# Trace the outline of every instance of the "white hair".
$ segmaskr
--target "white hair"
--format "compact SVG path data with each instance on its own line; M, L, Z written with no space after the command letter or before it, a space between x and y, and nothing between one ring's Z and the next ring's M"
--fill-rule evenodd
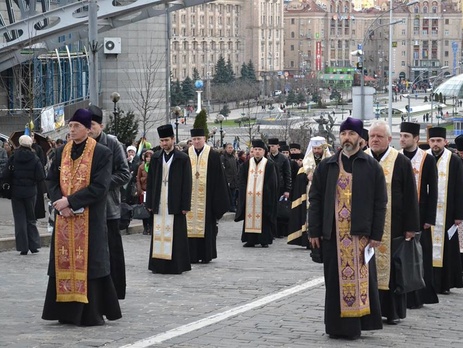
M379 120L372 122L372 123L369 129L369 133L372 129L377 128L384 128L388 137L392 137L392 133L390 128L388 124L384 121L380 120Z

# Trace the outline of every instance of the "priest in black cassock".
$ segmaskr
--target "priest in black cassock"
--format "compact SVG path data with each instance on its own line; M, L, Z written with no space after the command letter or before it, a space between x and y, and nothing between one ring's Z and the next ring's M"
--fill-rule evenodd
M112 169L112 155L110 149L89 137L93 113L85 109L78 109L69 121L70 141L64 146L57 148L48 173L46 181L50 198L56 213L52 238L50 246L50 260L48 270L49 279L42 318L46 320L58 320L62 324L72 324L82 326L104 325L104 315L109 321L122 318L117 295L110 273L110 259L108 246L106 216L106 203Z
M437 198L437 170L434 157L418 147L420 128L420 124L407 122L402 122L400 128L400 140L401 152L411 161L417 187L419 206L421 234L419 238L422 248L425 288L411 292L407 294L407 308L415 309L420 308L425 304L431 304L439 302L436 290L435 291L434 282L432 260L432 243L431 226L435 225L436 218Z
M150 250L149 268L153 273L172 274L180 274L185 271L191 270L188 242L186 216L191 206L191 194L192 186L191 165L188 155L176 149L172 124L162 125L157 129L160 140L161 150L154 153L151 159L148 174L146 196L146 207L153 212L153 227Z
M457 154L463 162L463 134L461 134L455 138L455 143L457 151ZM460 224L458 227L460 250L460 253L462 265L463 268L463 224Z
M266 146L262 140L252 140L252 149L253 157L241 165L239 173L239 189L238 208L235 217L236 222L244 220L241 240L245 243L243 247L253 247L257 244L261 244L262 248L267 248L273 241L273 236L272 232L276 227L277 200L279 185L277 174L274 162L265 158Z
M192 172L192 196L191 209L187 214L187 221L190 259L191 263L208 263L213 259L217 258L217 253L216 242L218 230L217 221L221 219L224 213L229 210L230 200L227 198L229 194L228 187L221 160L220 154L212 149L206 142L205 133L204 129L190 129L192 144L188 150L188 155L190 159Z
M448 294L451 288L459 288L463 287L461 257L460 259L459 237L457 231L450 238L449 232L450 227L454 230L463 222L463 165L461 159L449 150L444 147L447 145L446 134L446 129L442 127L434 127L429 129L429 139L428 141L430 148L427 152L435 157L438 173L438 193L436 219L436 223L433 229L433 256L434 278L437 292L443 294Z
M322 160L315 170L309 194L309 235L312 248L322 248L325 284L325 329L330 338L357 339L363 330L375 330L382 329L382 324L377 281L375 255L366 263L364 255L366 246L376 248L380 245L383 233L387 199L385 178L382 170L378 163L360 149L360 136L363 126L363 121L349 117L340 126L340 141L342 148L331 157Z
M382 316L387 318L387 323L394 326L401 319L406 318L406 294L399 294L395 293L394 275L395 271L392 261L393 250L392 243L395 238L409 239L414 238L415 233L420 231L419 210L417 192L413 170L410 160L389 145L393 137L388 126L384 121L374 121L369 130L369 148L365 152L375 158L383 169L387 186L388 201L383 238L381 244L376 253L377 258L378 280Z

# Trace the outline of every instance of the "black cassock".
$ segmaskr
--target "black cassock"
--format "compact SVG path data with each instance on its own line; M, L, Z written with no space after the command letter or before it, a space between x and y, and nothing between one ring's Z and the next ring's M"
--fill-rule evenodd
M229 198L228 185L224 173L219 153L211 149L209 153L208 159L206 193L206 206L205 225L204 238L188 238L189 242L189 250L191 263L196 263L200 262L207 263L213 259L217 258L217 251L216 242L218 229L217 222L229 209L230 202Z
M421 180L419 198L420 224L421 232L420 243L422 247L423 255L424 277L426 287L420 290L411 292L407 294L407 308L418 308L425 304L439 303L439 300L435 288L434 283L432 255L432 240L431 229L422 229L425 223L435 225L436 214L437 194L437 169L435 160L432 155L427 154L422 167L420 176Z
M445 233L444 246L443 267L434 267L434 280L437 292L442 293L448 291L452 288L459 288L463 287L461 258L460 254L459 245L458 233L454 234L451 240L447 239L449 234ZM460 158L456 155L452 153L450 161L448 178L446 211L445 224L445 231L447 231L453 225L455 220L463 220L463 164Z
M191 164L188 155L178 150L173 150L173 156L169 171L167 204L168 208L168 214L173 214L173 234L172 259L168 260L152 258L152 249L154 234L154 225L151 238L149 262L148 268L154 273L171 274L179 274L185 271L191 270L187 232L186 216L181 211L189 211L191 204L191 191L192 187ZM163 161L164 151L160 150L153 154L150 163L147 180L146 201L146 207L152 209L154 215L158 213L160 204L166 204L166 202L160 202L161 190L161 186L163 179Z
M415 179L412 167L410 160L401 154L398 154L394 167L392 178L392 200L391 204L392 208L391 219L391 240L398 237L405 237L405 231L415 232L420 231L419 209ZM391 261L391 273L389 285L389 290L379 290L382 316L390 320L395 320L406 317L406 294L399 295L394 293L395 286L394 279L394 268ZM391 248L391 255L395 252Z
M263 204L262 233L245 233L244 230L245 225L243 222L242 242L248 242L252 244L272 244L273 240L273 232L276 227L276 218L278 194L278 178L276 174L275 164L270 160L268 160L266 165L264 178L263 191ZM255 159L252 158L241 165L239 173L239 190L238 207L235 218L236 222L245 220L245 215L246 193L249 168L249 161Z
M288 244L295 245L299 245L304 247L308 247L307 218L307 191L308 179L303 167L300 167L293 182L292 196L292 208L290 212L290 218L288 224Z
M116 291L110 275L110 261L107 234L106 215L106 199L111 177L112 161L111 151L106 147L97 143L93 155L90 183L87 187L67 197L73 210L83 207L89 207L88 256L88 288L87 292L88 304L77 302L56 302L55 253L54 247L55 231L53 233L50 245L50 258L48 270L49 279L42 318L46 320L59 320L64 323L70 323L78 325L97 325L102 323L102 316L105 315L108 320L114 320L122 318ZM46 179L47 188L52 202L62 198L59 179L60 175L61 158L64 146L57 149ZM84 151L82 146L79 151Z

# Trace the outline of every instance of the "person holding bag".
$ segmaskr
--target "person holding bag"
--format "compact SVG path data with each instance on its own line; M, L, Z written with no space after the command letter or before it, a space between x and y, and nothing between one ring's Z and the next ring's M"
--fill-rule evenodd
M137 187L137 192L141 204L145 203L146 193L146 189L148 174L149 167L151 158L154 152L151 150L147 150L142 154L142 158L143 162L139 165L137 173L137 179L136 183ZM152 214L148 214L151 215L147 218L142 219L144 228L143 233L145 235L152 235Z

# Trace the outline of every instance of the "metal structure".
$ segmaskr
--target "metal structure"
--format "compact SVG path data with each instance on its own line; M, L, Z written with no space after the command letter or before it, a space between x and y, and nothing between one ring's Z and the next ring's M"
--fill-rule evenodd
M24 54L24 49L33 50L37 54L50 52L78 41L88 39L88 11L90 0L58 0L56 7L50 9L49 0L6 0L6 8L8 16L8 21L1 15L0 20L0 36L2 40L0 44L0 72L19 64L30 59L30 54ZM196 5L212 2L214 0L99 0L97 16L98 20L98 34L116 28L149 18L166 14L165 6L169 6L169 12ZM21 20L16 19L18 8Z

